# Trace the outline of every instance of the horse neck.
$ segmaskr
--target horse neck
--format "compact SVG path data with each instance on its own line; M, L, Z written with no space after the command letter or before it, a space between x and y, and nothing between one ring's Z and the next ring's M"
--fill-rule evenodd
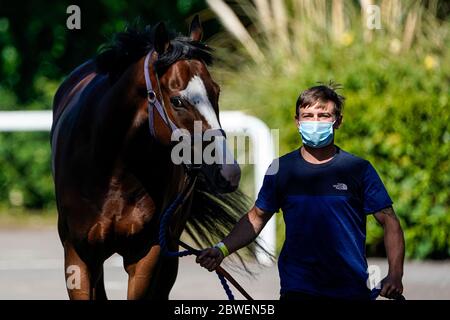
M147 102L145 95L140 94L141 89L145 90L145 81L143 73L143 58L129 67L117 81L109 89L94 112L94 117L92 140L92 160L99 169L98 174L104 177L114 174L114 170L119 166L121 171L126 170L130 171L153 196L163 203L169 202L181 188L184 177L183 169L174 165L170 157L170 148L157 142L151 137L146 110Z
M147 174L141 176L143 181L150 184L158 189L161 196L166 201L172 198L181 190L185 176L183 167L174 164L170 156L170 147L158 143L152 139L147 143L141 144L139 155L141 157L141 166L137 166L143 171L147 172ZM135 155L138 152L134 152Z
M93 163L97 163L104 166L105 171L113 167L108 165L114 163L123 151L123 149L129 138L138 127L137 122L143 122L145 117L145 106L146 101L145 96L140 95L140 88L145 88L142 71L138 69L141 64L141 60L127 68L118 80L102 92L97 93L101 96L91 112L90 116L92 120L90 148Z
M121 167L139 180L142 185L157 203L164 207L172 200L181 189L185 177L184 170L181 166L174 164L171 158L171 147L157 142L150 134L150 130L146 121L137 129L133 131L125 142L119 158L122 163Z

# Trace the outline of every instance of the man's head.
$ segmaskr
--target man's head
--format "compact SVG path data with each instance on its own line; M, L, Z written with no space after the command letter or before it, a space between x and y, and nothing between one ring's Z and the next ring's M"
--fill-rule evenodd
M321 85L312 87L302 92L297 100L295 112L295 120L298 127L299 127L303 124L304 130L312 130L314 131L319 130L315 124L310 122L324 122L333 123L332 129L338 129L342 121L342 112L345 98L334 91L340 87L332 83L328 85ZM304 144L306 136L302 132L302 136ZM324 129L327 124L323 124L319 126ZM311 128L311 126L316 127L313 129L307 129L307 127ZM319 144L319 147L326 142Z
M341 86L331 83L328 85L321 85L312 87L302 92L298 98L296 103L295 114L296 112L295 118L297 121L328 121L332 122L336 120L336 124L340 124L342 118L342 114L345 97L341 96L335 92Z

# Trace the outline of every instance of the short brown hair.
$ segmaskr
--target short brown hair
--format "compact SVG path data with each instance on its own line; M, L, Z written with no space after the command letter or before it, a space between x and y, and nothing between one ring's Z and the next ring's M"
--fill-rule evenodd
M345 98L345 97L336 93L336 90L340 89L343 87L330 81L328 85L324 84L312 87L302 92L298 98L296 104L296 108L295 112L297 118L299 115L299 109L309 107L319 103L319 106L325 107L328 102L331 101L335 104L334 112L337 118L342 114Z

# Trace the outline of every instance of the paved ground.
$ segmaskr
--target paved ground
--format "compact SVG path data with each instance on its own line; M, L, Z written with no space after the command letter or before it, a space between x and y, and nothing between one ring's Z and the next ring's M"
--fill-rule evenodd
M0 229L0 299L67 299L63 274L63 252L55 230L8 230ZM445 262L408 262L405 267L404 287L406 299L450 299L450 261ZM227 299L216 275L205 271L195 264L193 257L186 257L181 260L179 275L171 294L171 299ZM262 269L252 264L251 269L259 270L255 279L235 272L230 272L255 299L278 299L279 284L278 279L278 272L276 266L268 267ZM124 299L126 295L126 274L122 267L122 260L120 256L113 256L106 262L105 269L106 288L110 299ZM383 259L369 259L369 265L375 265L379 266L384 276L387 265ZM239 294L235 293L237 298L242 298Z

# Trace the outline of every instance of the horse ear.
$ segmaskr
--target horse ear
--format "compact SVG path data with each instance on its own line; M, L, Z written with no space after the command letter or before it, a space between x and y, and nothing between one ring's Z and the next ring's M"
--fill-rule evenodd
M159 22L155 28L155 41L154 45L155 49L158 54L162 54L166 52L168 48L170 43L169 38L169 36L166 28L164 22Z
M191 23L189 32L190 34L190 38L194 41L201 41L203 34L203 29L201 25L200 19L198 15L195 15Z

